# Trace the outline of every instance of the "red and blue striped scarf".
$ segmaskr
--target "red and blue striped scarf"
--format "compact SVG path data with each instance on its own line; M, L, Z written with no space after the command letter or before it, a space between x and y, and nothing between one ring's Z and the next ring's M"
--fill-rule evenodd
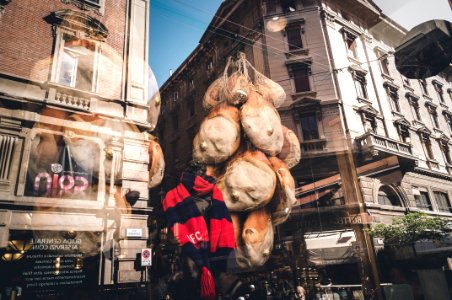
M211 273L210 260L227 257L236 247L234 235L234 230L231 218L223 199L222 193L215 185L215 178L206 176L206 179L191 173L184 173L181 177L181 183L175 188L167 193L163 202L163 208L168 222L168 226L172 231L179 244L182 248L183 252L193 259L202 271L201 278L201 297L204 299L215 299L215 287ZM210 196L212 200L210 208L206 212L205 216L202 215L197 206L194 197L205 197ZM209 228L207 225L205 219L209 220Z

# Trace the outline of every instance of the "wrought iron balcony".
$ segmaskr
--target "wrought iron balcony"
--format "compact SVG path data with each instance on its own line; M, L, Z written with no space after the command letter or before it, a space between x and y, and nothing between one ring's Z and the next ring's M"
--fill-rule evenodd
M393 155L403 156L408 158L415 159L412 152L412 144L405 143L385 137L369 132L356 138L355 140L359 150L365 153L369 153L373 156L379 155L380 151L381 152Z

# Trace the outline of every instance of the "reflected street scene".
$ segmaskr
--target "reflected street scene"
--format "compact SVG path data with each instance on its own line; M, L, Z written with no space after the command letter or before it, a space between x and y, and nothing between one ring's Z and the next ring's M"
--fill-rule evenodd
M0 245L0 299L87 299L242 300L248 299L355 300L447 300L452 298L452 5L451 1L324 0L116 0L0 0Z

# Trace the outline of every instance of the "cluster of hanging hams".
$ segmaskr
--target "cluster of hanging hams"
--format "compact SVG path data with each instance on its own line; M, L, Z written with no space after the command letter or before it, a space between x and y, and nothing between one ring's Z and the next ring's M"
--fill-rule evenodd
M285 101L286 97L283 87L258 72L242 54L237 61L228 60L223 76L214 81L206 91L203 101L203 106L210 111L201 124L198 132L193 141L193 158L197 161L204 162L214 170L218 187L222 191L224 199L233 220L237 245L236 257L238 265L243 268L262 266L269 259L273 245L273 227L286 221L296 200L295 195L295 183L289 169L297 165L300 159L300 144L294 132L282 125L280 117L276 109Z

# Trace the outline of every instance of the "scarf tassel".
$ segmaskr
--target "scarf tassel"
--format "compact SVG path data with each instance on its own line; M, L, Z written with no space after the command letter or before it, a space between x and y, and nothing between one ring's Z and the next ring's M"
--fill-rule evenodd
M215 284L212 276L211 273L207 267L203 266L202 268L201 281L201 298L207 300L214 300L216 295L215 290Z

